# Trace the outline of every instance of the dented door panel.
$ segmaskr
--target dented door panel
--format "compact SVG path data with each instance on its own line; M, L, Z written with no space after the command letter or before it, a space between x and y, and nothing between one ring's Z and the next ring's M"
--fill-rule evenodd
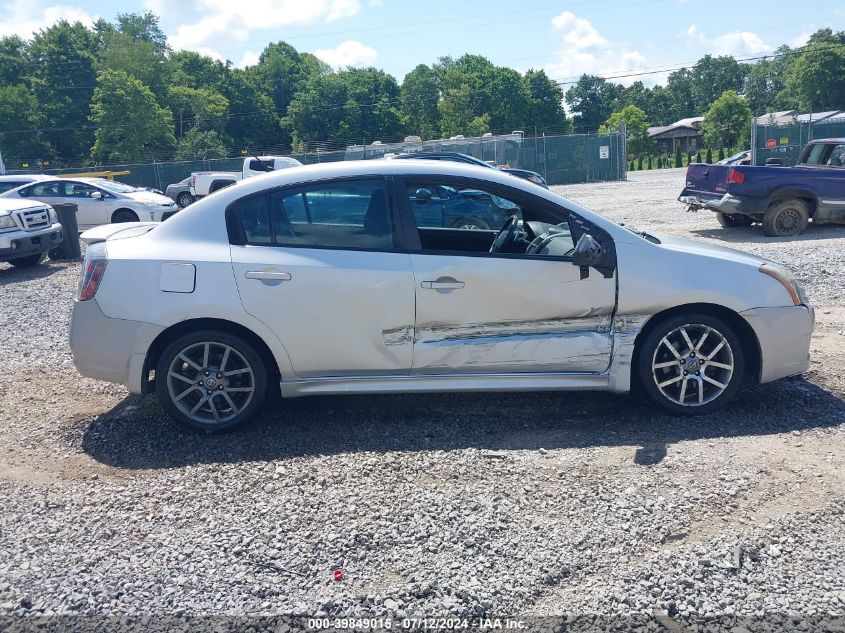
M612 352L613 335L611 327L616 295L616 277L606 278L593 271L587 279L580 279L580 270L568 261L521 258L423 254L411 254L416 285L417 309L413 356L413 373L603 372L608 368ZM463 283L461 287L439 289L423 287L433 281L450 279Z

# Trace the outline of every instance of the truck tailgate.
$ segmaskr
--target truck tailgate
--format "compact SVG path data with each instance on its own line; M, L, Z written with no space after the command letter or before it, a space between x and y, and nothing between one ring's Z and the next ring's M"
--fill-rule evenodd
M703 198L712 198L721 197L726 193L730 166L698 163L693 163L688 166L685 187L682 196L695 196Z

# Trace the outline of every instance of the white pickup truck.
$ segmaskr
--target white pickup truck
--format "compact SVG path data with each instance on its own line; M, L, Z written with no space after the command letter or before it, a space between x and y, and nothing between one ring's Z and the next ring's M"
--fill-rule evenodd
M197 199L234 184L240 180L272 171L294 167L303 165L297 160L289 157L267 156L244 158L242 172L217 172L211 171L195 172L191 174L190 185L191 194Z
M49 250L59 245L63 238L62 226L58 222L55 210L47 204L31 200L0 199L0 262L6 261L17 267L32 267L42 262Z

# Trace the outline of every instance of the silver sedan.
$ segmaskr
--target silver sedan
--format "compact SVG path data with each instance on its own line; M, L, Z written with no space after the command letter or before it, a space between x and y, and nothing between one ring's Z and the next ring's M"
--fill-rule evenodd
M785 267L748 254L690 240L649 235L621 227L552 192L492 170L452 163L421 161L370 161L315 165L254 177L203 199L164 223L98 227L82 235L89 244L71 327L71 345L78 370L86 376L124 384L133 393L156 393L172 417L195 429L224 432L246 422L261 409L271 389L286 397L326 394L473 391L594 390L623 393L636 388L659 408L676 415L709 413L728 403L748 375L762 383L806 371L814 314L796 280Z

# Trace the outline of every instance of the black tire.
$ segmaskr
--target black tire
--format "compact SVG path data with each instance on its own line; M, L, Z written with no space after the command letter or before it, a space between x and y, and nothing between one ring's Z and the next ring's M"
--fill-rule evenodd
M490 228L488 223L476 217L459 217L451 223L451 228L461 229L484 230L489 230Z
M14 267L25 268L33 267L43 262L46 257L46 253L39 253L7 261Z
M650 402L671 414L687 416L708 414L722 407L735 396L744 379L745 363L741 342L733 328L720 319L705 313L690 313L670 317L657 324L640 343L637 350L636 377L642 392ZM702 341L702 348L692 354L679 329L683 327L695 347ZM664 339L676 350L671 352ZM713 357L708 360L706 356L714 352ZM716 381L721 387L709 382ZM723 367L732 366L730 371ZM716 349L721 341L725 343ZM694 373L697 366L700 373Z
M176 203L179 207L183 209L189 206L194 202L193 196L188 192L183 192L177 195Z
M168 414L188 428L209 433L221 433L231 431L249 422L262 408L266 397L268 371L261 356L251 344L239 336L217 330L202 330L178 337L162 352L156 367L156 391L159 400ZM194 358L199 366L203 362L198 354L208 354L208 366L197 369L186 362L177 363L177 359ZM230 348L223 372L220 371L226 347ZM189 407L198 407L192 416ZM209 352L204 352L204 344L209 344ZM171 369L175 369L176 377L171 375ZM222 413L220 421L213 419ZM230 370L234 375L225 376ZM246 366L250 373L242 371ZM183 386L185 391L177 393Z
M112 223L121 223L138 222L139 218L132 210L122 209L115 212L112 217Z
M766 236L787 237L801 234L806 230L809 220L809 208L805 202L799 199L788 199L771 205L763 217L762 225Z
M753 218L750 216L742 214L733 214L717 213L717 220L722 227L730 228L750 227L753 222Z

